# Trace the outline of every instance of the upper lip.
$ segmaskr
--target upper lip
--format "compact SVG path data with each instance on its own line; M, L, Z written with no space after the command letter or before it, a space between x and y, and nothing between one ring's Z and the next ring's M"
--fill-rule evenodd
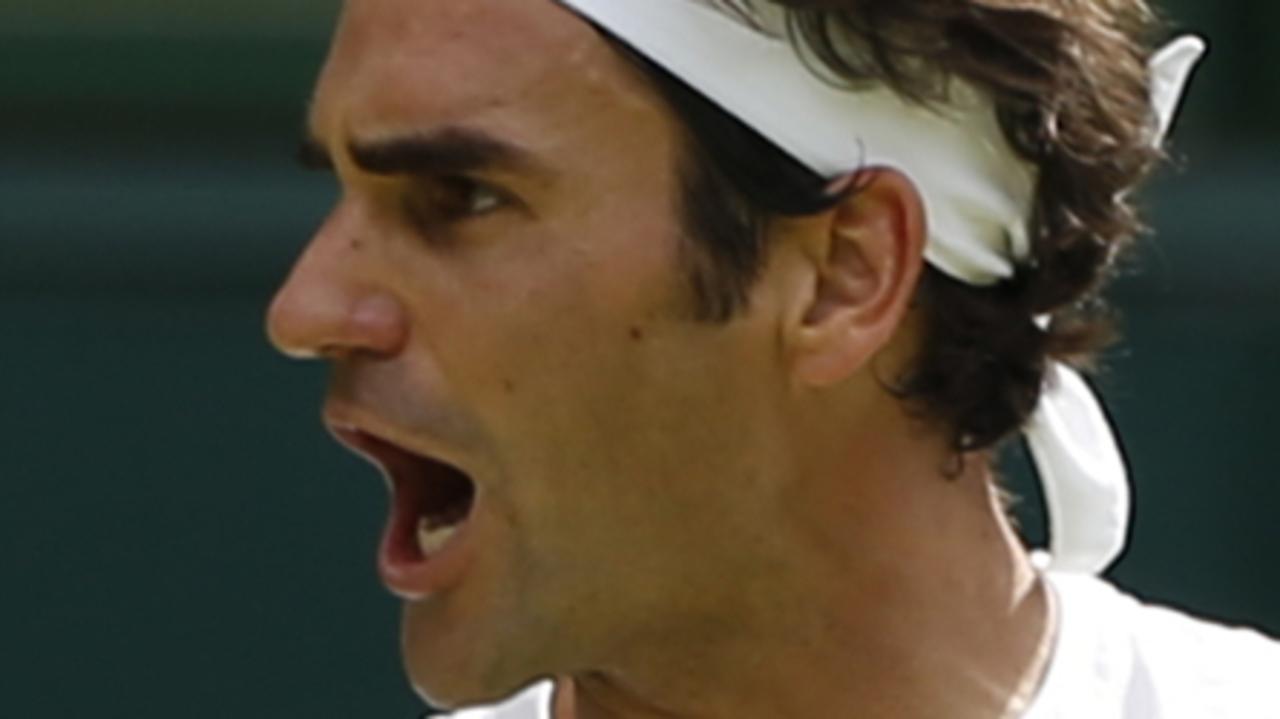
M386 459L380 456L372 443L360 441L363 435L386 444L392 445L408 453L453 466L471 476L460 463L459 458L454 457L442 446L426 446L422 438L410 438L408 433L398 429L394 424L381 420L376 413L329 400L326 404L323 414L323 421L331 435L341 444L360 455L386 469Z

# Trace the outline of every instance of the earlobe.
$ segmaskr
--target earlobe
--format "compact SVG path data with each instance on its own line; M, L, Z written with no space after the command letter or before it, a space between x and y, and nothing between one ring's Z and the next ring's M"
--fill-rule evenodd
M865 170L871 174L858 179L861 189L829 214L829 221L815 226L823 234L813 237L813 291L792 333L793 370L798 381L807 386L827 386L841 383L859 370L892 338L908 308L919 278L926 234L922 204L913 184L902 173L887 169Z

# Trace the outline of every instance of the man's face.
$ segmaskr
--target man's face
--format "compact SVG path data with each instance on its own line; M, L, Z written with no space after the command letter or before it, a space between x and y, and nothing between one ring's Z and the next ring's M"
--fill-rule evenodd
M405 600L403 642L408 672L424 698L444 706L498 698L541 674L585 671L646 650L672 632L731 632L733 605L748 587L777 570L769 529L780 504L763 478L776 468L777 340L762 297L744 318L720 327L691 322L692 299L681 264L682 234L676 214L678 145L675 121L640 78L585 24L549 0L349 0L314 98L310 132L334 165L343 193L277 297L268 319L273 340L286 352L322 354L334 364L327 411L331 424L356 427L411 452L447 462L463 470L476 493L446 573L435 572L431 592L416 592L413 566L391 580ZM403 565L413 550L393 547L389 550Z

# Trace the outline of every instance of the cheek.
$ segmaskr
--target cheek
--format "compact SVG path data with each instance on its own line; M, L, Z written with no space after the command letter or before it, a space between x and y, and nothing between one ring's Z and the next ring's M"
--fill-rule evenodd
M569 465L599 462L605 452L604 442L617 446L616 427L620 415L637 415L640 401L662 378L663 357L658 337L682 313L684 292L670 227L643 224L639 218L619 218L620 222L559 234L542 245L550 249L492 266L477 285L485 288L465 305L468 322L447 351L452 359L451 375L464 385L468 400L494 434L495 449L520 473L539 466L563 474L579 474Z
M620 207L565 221L518 229L448 269L447 292L421 320L434 335L450 376L458 379L476 406L495 413L494 422L501 422L509 404L541 398L573 401L575 392L564 393L592 375L625 372L627 364L642 360L643 341L651 326L682 313L687 293L677 259L675 226L658 208ZM540 411L554 411L556 407L543 405Z

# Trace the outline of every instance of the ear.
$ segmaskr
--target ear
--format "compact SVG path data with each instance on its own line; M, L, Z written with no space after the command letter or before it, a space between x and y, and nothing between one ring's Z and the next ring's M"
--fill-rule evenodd
M854 179L855 191L822 221L808 226L807 237L801 238L809 263L807 289L798 298L793 312L787 314L789 325L784 332L795 379L807 387L838 385L854 374L891 340L909 307L919 281L927 233L923 205L914 184L900 172L882 167L860 171Z

